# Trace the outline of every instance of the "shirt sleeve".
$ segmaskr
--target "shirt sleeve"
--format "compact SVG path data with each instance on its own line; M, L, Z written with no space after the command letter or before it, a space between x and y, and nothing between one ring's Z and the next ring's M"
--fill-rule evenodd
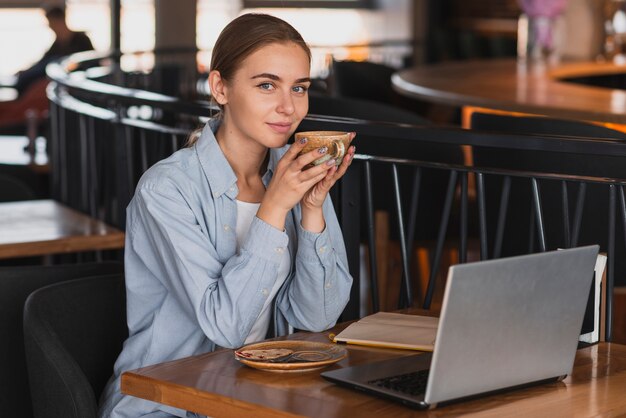
M286 291L278 302L279 308L289 323L296 328L317 332L333 327L349 300L352 278L349 272L346 251L341 231L330 197L326 198L323 209L326 225L325 229L320 233L313 233L306 230L301 226L301 218L300 211L296 210L297 248L295 263L295 274Z
M255 218L251 226L249 234L240 251L227 260L221 260L206 231L202 231L197 216L174 186L168 186L165 190L145 187L138 190L131 204L129 218L132 222L129 241L134 255L167 290L166 294L188 317L194 317L207 337L220 346L234 348L242 345L259 313L275 281L281 255L277 248L285 248L289 239L286 234ZM126 280L144 280L140 277L130 277ZM222 227L209 224L209 228ZM140 290L146 294L150 289Z

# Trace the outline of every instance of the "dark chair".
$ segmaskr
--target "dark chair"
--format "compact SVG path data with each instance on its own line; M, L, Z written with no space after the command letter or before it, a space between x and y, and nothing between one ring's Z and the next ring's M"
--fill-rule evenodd
M333 96L348 97L382 102L389 103L393 103L396 97L396 93L391 88L391 77L396 70L392 67L382 64L364 61L333 61L331 69L331 92Z
M309 97L309 114L316 115L325 115L381 122L399 123L415 125L426 125L431 123L428 120L415 113L388 104L365 99L358 99L346 97L333 97L317 94L311 94Z
M391 77L398 70L388 65L366 61L332 61L331 72L329 79L329 91L331 96L367 100L375 102L381 102L421 114L425 114L431 106L425 102L403 96L398 93L392 88Z
M24 311L24 335L31 392L35 417L82 418L97 417L97 400L112 373L114 361L121 351L123 342L128 335L126 321L125 290L123 273L64 282L42 288L31 294L27 300Z
M67 265L4 267L0 269L0 337L4 343L0 345L0 356L3 360L2 384L3 389L0 393L0 409L5 416L29 418L33 416L32 412L24 349L23 326L23 314L24 304L29 294L41 287L58 282L84 277L123 272L122 263L112 262Z

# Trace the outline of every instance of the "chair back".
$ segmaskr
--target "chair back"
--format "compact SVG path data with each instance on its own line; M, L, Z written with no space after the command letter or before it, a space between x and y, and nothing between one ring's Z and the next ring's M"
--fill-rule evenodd
M0 345L0 358L4 359L3 371L0 375L0 385L3 389L0 393L0 408L5 416L17 416L27 418L33 417L24 347L23 324L23 314L25 302L30 293L44 286L59 282L85 277L123 272L123 264L116 262L103 262L66 265L44 266L28 266L0 267L0 339L6 343Z
M384 64L366 61L332 61L331 70L328 80L328 92L334 97L350 98L388 104L412 112L423 114L432 113L432 106L427 102L404 96L396 92L392 86L391 76L400 69Z
M338 96L390 103L394 102L396 94L391 88L391 76L397 71L392 67L382 64L364 61L333 61L331 69L331 92L333 96Z
M309 114L333 116L358 119L370 121L398 123L417 125L427 125L431 122L413 112L384 103L370 100L344 97L332 97L319 94L311 94L309 97Z
M24 334L29 377L35 417L91 418L97 415L97 400L112 373L115 360L121 351L123 342L128 335L126 321L125 290L123 274L114 274L59 283L38 290L29 296L24 311Z

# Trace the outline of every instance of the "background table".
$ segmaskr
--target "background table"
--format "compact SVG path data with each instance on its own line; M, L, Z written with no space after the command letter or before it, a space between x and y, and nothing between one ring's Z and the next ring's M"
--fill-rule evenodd
M301 373L273 373L251 369L237 362L232 350L224 350L152 366L125 373L122 377L122 391L127 394L215 417L292 417L297 416L326 417L390 417L397 418L415 416L448 417L471 413L483 417L522 416L589 416L626 414L626 346L602 343L578 351L573 373L562 382L542 385L447 406L431 411L416 411L395 403L331 384L319 376L320 371ZM410 351L347 346L350 355L333 367L355 365L415 353ZM287 338L315 341L329 341L327 333L298 333Z
M70 209L52 200L33 200L17 202L0 203L0 259L7 258L47 255L76 252L124 248L124 233L119 230L79 212Z
M500 59L496 60L466 61L421 66L401 71L392 76L392 87L401 94L437 103L458 106L474 106L570 119L626 124L626 91L564 81L564 79L598 76L618 76L626 73L626 67L609 63L582 62L574 63L564 63L548 67L543 67L520 65L515 59Z

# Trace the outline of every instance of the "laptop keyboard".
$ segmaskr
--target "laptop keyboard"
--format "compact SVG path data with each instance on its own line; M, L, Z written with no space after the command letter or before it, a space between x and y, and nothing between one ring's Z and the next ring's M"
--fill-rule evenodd
M369 384L393 390L409 395L416 396L425 393L429 372L429 370L421 370L415 372L373 380L368 382Z

